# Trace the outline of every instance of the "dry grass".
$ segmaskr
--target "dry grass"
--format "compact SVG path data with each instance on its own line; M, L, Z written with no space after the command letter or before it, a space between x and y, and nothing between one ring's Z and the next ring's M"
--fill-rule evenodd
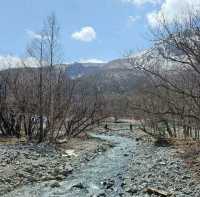
M26 139L25 138L21 138L19 139L15 137L6 137L0 136L0 144L3 145L10 145L8 144L14 145L12 144L26 143Z
M195 178L199 180L200 180L200 143L199 141L189 140L173 140L173 143L176 148L177 148L177 152L180 157L185 161L187 167L192 171Z
M166 139L171 146L175 148L174 150L175 155L173 156L177 157L177 156L182 158L185 162L187 167L193 172L194 178L196 178L199 182L200 178L200 141L196 141L191 138L192 139L184 139L170 138L166 138ZM141 132L138 132L145 142L146 141L151 141L151 143L155 143L155 139L147 135L146 135L140 131Z

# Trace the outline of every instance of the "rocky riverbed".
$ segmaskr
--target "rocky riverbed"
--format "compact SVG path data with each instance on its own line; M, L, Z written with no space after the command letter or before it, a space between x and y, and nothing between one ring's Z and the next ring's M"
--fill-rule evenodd
M6 144L0 145L0 196L4 195L15 189L19 188L24 185L45 182L51 182L54 188L58 182L62 181L71 174L89 161L93 159L106 150L112 145L106 142L94 139L78 139L74 139L69 143L59 148L59 149L44 143L39 145L33 144Z
M91 149L83 147L74 154L61 151L43 144L43 145L35 147L35 145L19 147L13 146L13 148L5 146L0 147L2 152L1 159L4 165L0 165L1 175L1 195L10 197L17 196L24 197L33 196L37 197L41 196L45 197L49 196L84 197L118 197L122 196L127 197L136 196L134 197L163 196L192 197L200 197L200 184L193 176L190 170L179 156L175 148L171 147L157 147L150 143L144 142L136 132L130 133L126 124L114 125L114 131L108 133L94 134L89 134L94 138L89 140L91 144L87 147L94 147ZM11 170L12 174L8 175L9 170L8 166L12 166L15 170ZM9 192L3 195L4 191Z

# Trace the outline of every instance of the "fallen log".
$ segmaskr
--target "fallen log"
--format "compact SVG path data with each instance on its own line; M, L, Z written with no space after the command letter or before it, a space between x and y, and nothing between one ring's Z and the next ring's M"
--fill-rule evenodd
M156 189L157 188L148 188L144 191L147 193L151 195L152 194L153 194L163 197L168 197L172 195L170 192L165 191Z

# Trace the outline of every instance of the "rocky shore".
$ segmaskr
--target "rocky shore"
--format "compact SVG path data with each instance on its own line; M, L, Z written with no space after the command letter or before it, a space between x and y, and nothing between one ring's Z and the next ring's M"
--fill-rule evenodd
M133 152L130 154L133 154L128 166L128 170L123 178L122 187L123 193L122 191L121 196L126 197L157 197L159 196L164 197L168 196L177 197L200 197L200 186L199 177L196 177L193 169L190 168L182 157L183 151L181 155L176 146L162 146L164 147L155 146L154 141L145 134L139 131L129 132L127 129L127 132L122 131L118 131L119 135L124 137L133 139L137 145ZM196 173L199 174L200 170L196 168Z
M126 193L125 197L134 196L142 197L155 196L165 196L188 197L200 197L200 183L193 176L191 171L181 158L177 154L175 149L167 147L156 147L152 145L146 145L141 142L137 148L134 152L134 156L132 160L129 165L129 169L127 175L124 180L124 189Z

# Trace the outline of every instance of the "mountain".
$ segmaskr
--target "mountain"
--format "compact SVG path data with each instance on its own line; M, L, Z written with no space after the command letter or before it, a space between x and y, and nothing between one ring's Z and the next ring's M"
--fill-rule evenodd
M127 93L135 89L139 82L141 84L142 76L137 70L133 69L128 59L118 59L105 63L80 63L76 62L72 64L68 64L55 65L54 70L55 72L60 71L60 69L64 70L65 75L73 80L81 81L81 87L89 87L95 85L100 89L107 94L111 95L116 94L122 94ZM14 65L11 69L7 70L1 71L2 74L9 73L14 76L18 73L22 73L26 74L35 73L37 74L39 68L35 66L31 67L14 67ZM44 67L42 72L46 73L49 69L49 67Z
M143 80L143 76L138 74L137 72L134 72L134 70L126 69L109 69L107 70L102 70L99 72L92 75L86 76L79 78L79 80L81 80L82 85L89 84L87 85L95 84L98 88L99 89L105 93L110 95L119 94L128 94L134 90L142 81Z
M125 58L123 59L117 59L109 62L104 65L103 68L103 69L107 70L105 69L130 69L131 67L131 63L130 65L129 59Z
M65 65L66 70L66 74L71 78L73 79L82 77L87 76L88 76L102 72L109 70L122 69L130 69L131 67L130 62L129 64L128 59L118 59L105 63L82 63L76 62L71 64Z
M134 87L138 86L138 84L142 82L143 78L143 76L137 70L132 67L128 59L117 59L104 64L97 64L91 63L87 64L83 63L76 63L66 66L66 73L70 78L81 81L82 86L88 87L92 84L94 84L105 93L110 95L117 94L122 94L130 92L136 88Z
M81 78L79 77L91 75L99 71L104 65L103 63L81 63L75 62L75 63L67 65L66 68L66 74L72 78L72 79L77 78Z

